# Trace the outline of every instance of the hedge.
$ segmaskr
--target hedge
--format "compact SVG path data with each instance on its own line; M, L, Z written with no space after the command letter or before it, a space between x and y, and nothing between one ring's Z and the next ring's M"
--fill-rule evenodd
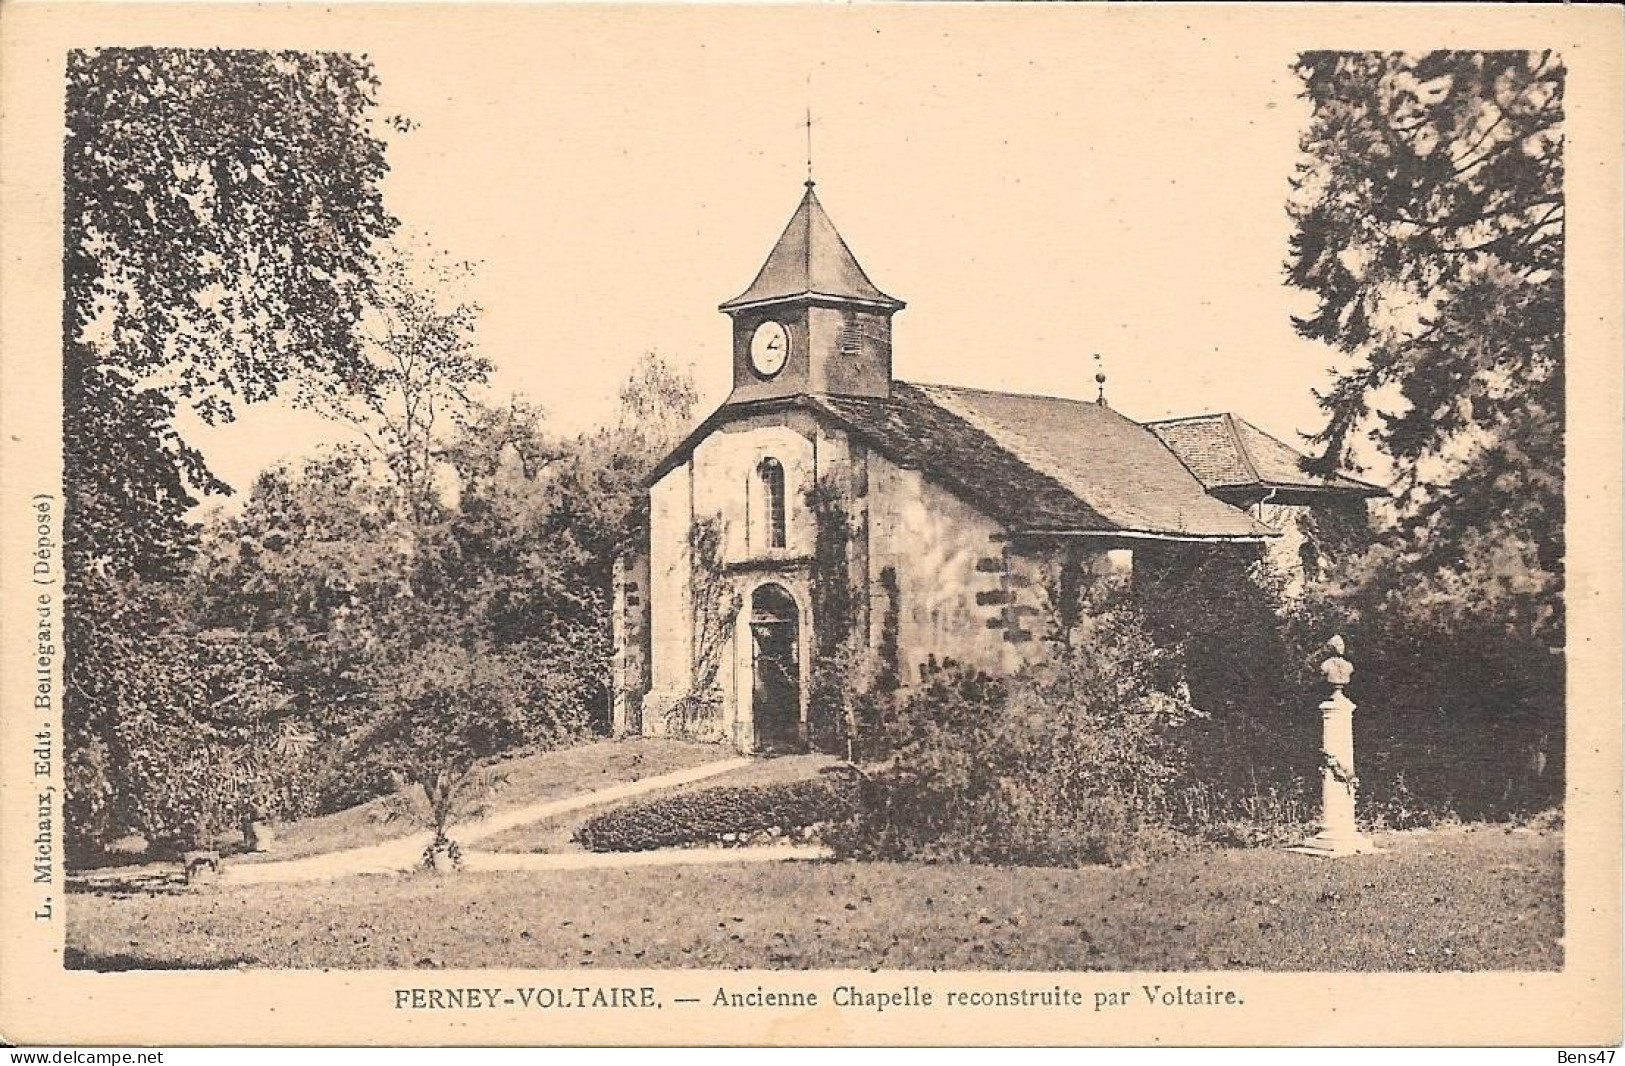
M601 852L624 852L696 844L745 844L751 836L777 830L785 837L819 824L848 818L853 808L852 788L846 783L830 779L801 781L762 787L716 787L685 794L634 803L593 817L576 829L575 840L590 850Z

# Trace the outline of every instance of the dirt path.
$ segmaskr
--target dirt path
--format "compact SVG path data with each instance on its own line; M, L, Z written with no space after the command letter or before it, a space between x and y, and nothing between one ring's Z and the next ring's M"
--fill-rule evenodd
M485 818L456 827L455 838L463 848L469 869L527 869L544 867L529 864L533 858L564 858L490 853L469 854L473 843L524 824L666 788L714 777L751 764L750 758L740 757L712 762L572 796L498 811ZM315 881L359 874L400 872L416 866L432 836L426 831L377 844L284 861L226 864L222 870L221 882L232 885ZM592 865L591 859L615 860L612 856L569 855L579 866ZM766 850L796 858L803 849L778 847ZM752 849L684 849L690 851L714 850L738 853ZM611 860L595 864L611 865Z
M495 852L465 852L465 868L472 871L539 871L686 865L704 865L829 859L834 855L830 848L820 845L800 845L779 844L758 846L665 848L636 852L513 853Z

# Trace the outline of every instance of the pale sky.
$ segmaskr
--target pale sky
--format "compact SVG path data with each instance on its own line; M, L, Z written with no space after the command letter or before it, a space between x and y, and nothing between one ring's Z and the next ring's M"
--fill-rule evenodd
M472 290L483 307L481 349L498 366L494 396L520 391L545 405L562 431L608 416L618 385L644 350L693 367L708 412L729 389L729 322L715 306L746 288L802 195L809 74L817 187L825 207L876 285L909 304L895 319L895 373L902 379L1093 398L1093 353L1104 356L1111 404L1137 420L1230 409L1290 442L1318 423L1310 387L1323 382L1333 353L1294 336L1288 316L1313 302L1282 283L1290 224L1283 207L1308 108L1297 97L1290 47L1208 39L1212 23L1159 34L1153 47L1113 47L1114 33L1133 13L1047 4L1029 9L912 7L603 9L589 6L471 9L419 22L413 35L381 31L365 44L383 84L383 113L405 113L419 129L392 139L386 201L406 227L483 266ZM221 430L191 432L226 479L245 489L254 471L341 432L317 419L260 410Z

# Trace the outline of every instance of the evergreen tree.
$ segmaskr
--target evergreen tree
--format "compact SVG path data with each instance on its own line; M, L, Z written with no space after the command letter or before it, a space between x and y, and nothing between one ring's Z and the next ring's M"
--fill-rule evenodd
M1381 562L1441 611L1489 611L1518 634L1556 648L1562 644L1563 468L1563 65L1552 53L1451 51L1426 54L1311 52L1296 64L1312 109L1290 210L1296 225L1288 267L1291 284L1316 294L1318 307L1295 322L1301 335L1334 346L1342 356L1331 386L1318 397L1328 420L1317 440L1322 470L1348 463L1355 436L1364 431L1394 467L1398 521Z

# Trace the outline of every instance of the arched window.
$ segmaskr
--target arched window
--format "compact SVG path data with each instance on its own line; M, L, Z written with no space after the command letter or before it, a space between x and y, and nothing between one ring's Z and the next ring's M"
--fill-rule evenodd
M785 471L778 460L769 457L762 460L758 469L763 488L763 516L766 526L768 548L784 548L786 544Z

